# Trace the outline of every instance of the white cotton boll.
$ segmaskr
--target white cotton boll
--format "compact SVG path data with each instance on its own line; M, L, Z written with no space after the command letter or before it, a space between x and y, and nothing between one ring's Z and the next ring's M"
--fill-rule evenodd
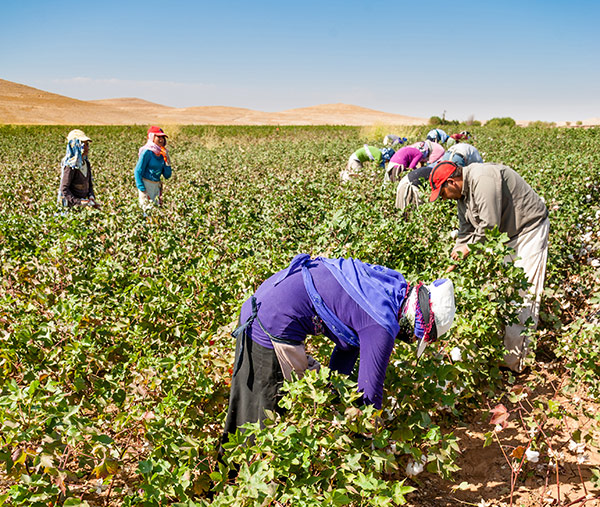
M594 260L591 260L590 265L593 267L600 267L600 260L596 259L592 259Z
M589 462L589 455L579 454L577 457L577 463L580 464L588 464Z
M583 442L578 443L572 440L570 440L568 445L568 449L572 452L576 453L577 454L583 454L585 450L585 443Z
M539 453L538 451L534 451L528 448L525 452L525 456L527 460L533 463L537 463L539 460Z
M451 358L454 362L461 361L462 359L461 351L460 348L456 347L454 347L450 352L450 356Z
M495 432L499 432L503 430L503 426L501 424L497 424L494 429Z
M411 461L407 464L406 469L406 474L409 476L415 476L421 473L424 469L424 465L421 463L417 463L413 461Z
M449 381L445 381L445 383L442 387L442 385L438 383L436 385L437 388L442 390L442 391L446 392L450 384L450 382Z
M456 239L458 236L458 230L452 230L450 233L451 240L452 239Z

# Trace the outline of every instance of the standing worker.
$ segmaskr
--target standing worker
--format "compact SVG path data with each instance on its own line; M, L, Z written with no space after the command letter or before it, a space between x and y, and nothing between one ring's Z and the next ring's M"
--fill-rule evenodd
M542 200L520 175L505 165L489 163L475 163L464 167L449 161L442 161L435 166L430 175L431 194L430 201L434 201L438 198L456 200L459 220L458 238L451 254L452 259L459 260L469 254L469 244L485 241L485 231L496 227L509 236L508 245L516 251L512 259L516 266L522 267L530 285L529 293L524 295L524 302L519 317L519 323L506 327L504 341L507 352L504 359L507 366L517 372L523 371L529 339L521 334L527 329L526 323L530 317L536 329L539 318L539 311L545 275L548 250L549 222L547 208Z
M382 266L367 264L355 259L310 258L308 254L298 254L289 266L268 278L242 306L239 326L233 333L237 340L229 404L223 442L244 423L262 421L265 417L264 410L276 410L283 379L292 380L291 371L301 376L308 369L318 369L320 365L306 354L304 342L308 335L324 335L336 344L328 364L331 369L347 375L352 372L359 356L358 387L365 403L382 408L384 378L396 338L409 342L414 335L419 341L418 356L427 343L434 341L451 327L455 311L453 283L448 279L440 279L427 286L420 283L412 288L400 273Z
M69 132L67 139L68 142L65 156L61 162L61 179L58 194L58 204L68 208L75 206L91 206L97 208L100 206L95 199L91 166L88 158L90 138L81 130L76 129Z
M162 187L161 176L168 180L171 177L172 171L170 159L168 151L166 147L168 137L161 128L152 125L148 130L148 138L146 144L139 149L139 158L136 166L134 170L136 185L138 189L140 207L145 211L155 205L162 206Z

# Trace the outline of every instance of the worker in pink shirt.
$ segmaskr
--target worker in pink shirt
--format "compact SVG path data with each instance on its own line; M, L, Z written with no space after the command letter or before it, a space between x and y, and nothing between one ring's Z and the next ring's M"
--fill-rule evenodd
M387 182L393 182L398 181L400 174L406 170L413 170L418 164L426 162L429 155L429 148L422 142L420 147L413 146L409 146L401 148L392 156L386 169L385 180Z

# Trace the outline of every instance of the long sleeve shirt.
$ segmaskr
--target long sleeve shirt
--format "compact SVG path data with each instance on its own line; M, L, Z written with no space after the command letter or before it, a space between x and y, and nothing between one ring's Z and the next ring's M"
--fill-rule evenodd
M83 158L83 163L87 165L86 176L81 170L65 166L62 171L62 175L60 185L60 193L70 206L80 205L82 199L88 199L94 197L93 180L92 175L91 166L87 158Z
M390 160L390 164L396 164L411 169L415 168L418 163L422 160L423 156L420 150L415 147L411 146L407 146L400 149L394 154Z
M380 409L382 403L385 374L393 348L395 338L362 309L345 291L337 281L334 276L321 262L313 261L309 268L316 289L325 303L342 322L355 331L359 338L360 347L354 347L339 339L319 319L305 288L301 270L291 273L281 283L275 284L281 272L276 273L264 282L255 293L258 309L258 318L266 331L271 335L280 339L303 342L308 335L323 334L336 344L329 362L330 368L345 374L351 373L359 356L358 388L363 394L364 401ZM253 341L267 348L273 348L271 341L256 319L247 331ZM240 321L245 322L251 314L251 304L249 299L242 306Z
M531 231L543 222L548 216L547 208L541 198L517 172L505 165L488 163L474 163L463 168L463 185L462 196L457 202L459 229L456 246L485 241L485 230L498 226L499 230L507 234L512 241L520 234Z
M358 150L353 154L356 158L358 160L362 163L372 161L376 163L377 165L381 165L383 161L382 153L378 148L371 146L363 147ZM370 153L373 158L370 157L367 151L367 147Z
M158 182L162 176L166 179L170 178L172 174L171 166L166 164L162 156L156 155L150 150L146 149L141 155L134 170L136 185L140 191L145 192L146 190L144 185L142 179L146 179L151 181Z
M453 155L458 155L462 158L464 162L464 166L474 163L483 163L483 160L478 150L473 146L467 143L460 143L452 146L448 149L448 155L444 156L448 160L453 160Z

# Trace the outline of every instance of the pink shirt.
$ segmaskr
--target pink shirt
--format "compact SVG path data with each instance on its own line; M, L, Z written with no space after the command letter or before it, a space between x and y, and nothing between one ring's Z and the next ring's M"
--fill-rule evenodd
M398 164L410 169L414 169L421 160L422 159L422 155L421 151L416 148L412 146L408 146L400 149L394 154L390 160L390 163Z

